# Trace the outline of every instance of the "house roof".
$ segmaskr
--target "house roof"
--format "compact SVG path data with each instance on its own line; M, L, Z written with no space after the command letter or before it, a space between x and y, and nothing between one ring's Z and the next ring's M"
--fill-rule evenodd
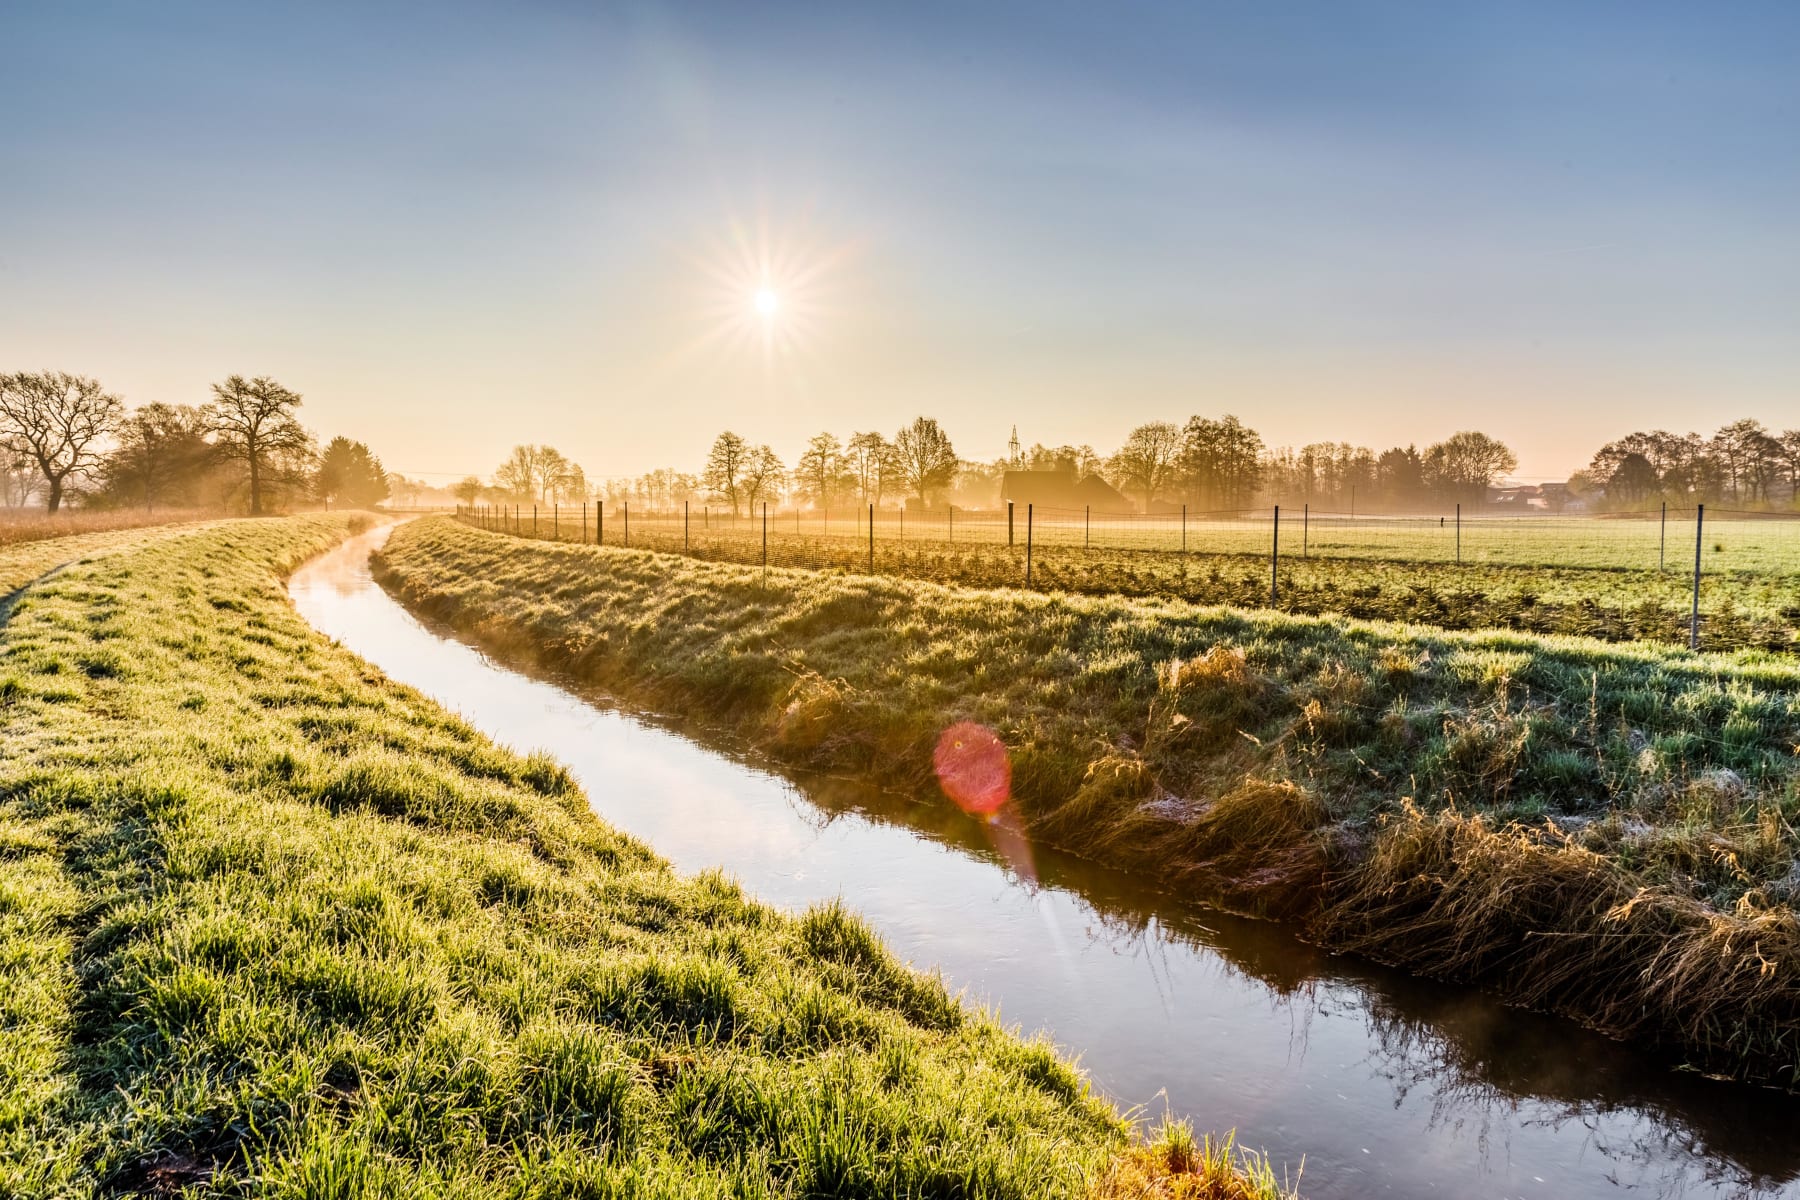
M1121 493L1097 475L1078 477L1072 467L1045 470L1008 470L1002 478L1001 499L1019 505L1029 504L1042 507L1089 508L1106 512L1134 512L1135 508Z

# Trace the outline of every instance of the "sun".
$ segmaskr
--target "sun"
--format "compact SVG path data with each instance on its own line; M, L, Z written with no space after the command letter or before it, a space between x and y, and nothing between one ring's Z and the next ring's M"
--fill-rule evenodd
M678 359L718 349L731 356L746 351L759 355L766 368L778 362L820 353L833 316L841 313L847 296L845 270L859 248L854 242L829 240L814 224L808 211L797 213L790 224L778 227L767 211L758 211L751 221L727 214L721 225L696 238L683 254L693 274L696 325L694 337L673 354Z

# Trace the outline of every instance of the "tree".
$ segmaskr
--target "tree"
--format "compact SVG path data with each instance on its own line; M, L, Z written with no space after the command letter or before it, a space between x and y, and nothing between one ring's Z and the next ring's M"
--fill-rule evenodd
M898 432L892 444L901 479L922 504L928 504L931 491L948 488L954 479L958 461L950 440L936 420L921 416Z
M473 506L481 496L484 486L479 477L470 475L457 482L451 489L452 493L458 501L467 506Z
M387 474L380 461L364 443L337 436L328 444L320 458L314 482L315 495L328 505L333 502L350 507L367 508L386 498L390 491Z
M225 382L212 385L214 400L203 410L206 428L222 455L246 464L250 514L259 516L264 510L265 492L295 481L311 457L313 439L294 414L302 402L301 396L265 376L246 381L241 375L232 375Z
M1427 449L1424 456L1424 472L1427 483L1445 497L1479 503L1485 502L1488 488L1500 477L1517 468L1517 459L1511 450L1498 440L1478 431L1462 431Z
M1158 494L1172 480L1183 445L1183 434L1177 426L1169 422L1151 422L1135 428L1107 464L1120 491L1136 490L1143 495L1145 512L1149 512Z
M1628 502L1641 502L1656 494L1661 482L1651 462L1644 454L1634 452L1625 455L1604 483L1607 496Z
M810 439L796 466L795 481L801 491L819 508L828 506L831 496L838 491L845 469L843 447L838 438L826 431Z
M863 505L880 504L885 482L894 476L894 449L884 436L875 432L856 433L847 443L845 458L847 470L856 481L860 501Z
M535 496L539 475L538 456L540 448L534 445L519 445L514 447L508 457L494 472L494 486L514 501L529 500Z
M1253 502L1262 475L1263 441L1255 431L1243 425L1234 415L1214 420L1193 416L1183 429L1184 443L1178 468L1190 501L1203 506L1243 507Z
M765 444L748 451L744 457L740 479L740 489L753 516L759 504L774 496L781 489L786 477L785 468L777 455Z
M731 505L733 517L738 515L740 502L743 498L742 479L751 448L741 436L727 430L717 437L709 453L702 477L703 484L713 494Z
M99 464L101 446L123 415L123 403L93 379L59 372L0 375L0 449L33 465L44 480L46 510L52 514L60 509L67 488Z
M104 498L118 504L141 504L148 511L160 503L193 503L197 486L215 459L215 449L206 441L204 413L195 407L150 403L130 412L118 428L118 445L105 459L100 469Z
M1421 499L1425 490L1422 457L1415 447L1410 445L1404 448L1394 447L1382 452L1375 462L1375 491L1378 496L1390 503L1409 504Z

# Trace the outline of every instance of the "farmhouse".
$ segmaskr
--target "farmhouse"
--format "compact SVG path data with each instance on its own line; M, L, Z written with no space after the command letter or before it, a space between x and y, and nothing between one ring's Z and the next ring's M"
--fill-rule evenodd
M1022 508L1028 504L1041 508L1092 509L1097 512L1116 513L1133 513L1136 508L1126 497L1097 475L1078 476L1073 465L1043 470L1007 470L1002 479L1001 500Z

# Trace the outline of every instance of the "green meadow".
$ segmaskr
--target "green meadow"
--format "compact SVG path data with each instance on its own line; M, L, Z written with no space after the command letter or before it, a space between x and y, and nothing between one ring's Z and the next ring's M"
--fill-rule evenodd
M555 761L511 753L310 630L285 599L284 574L367 520L335 515L244 521L139 536L138 545L82 539L0 551L10 579L69 564L16 598L0 635L0 1195L25 1197L136 1194L263 1197L892 1196L1024 1197L1140 1194L1182 1175L1204 1195L1275 1197L1273 1181L1241 1155L1170 1129L1147 1146L1048 1044L1021 1039L894 959L855 915L837 906L788 915L760 904L718 874L678 877L647 847L601 823Z
M1502 631L1459 633L1419 626L1202 606L1187 601L953 586L840 572L750 567L645 551L525 539L436 518L397 529L377 564L384 582L409 604L487 643L750 742L789 762L936 795L932 750L947 725L973 720L995 731L1011 753L1013 811L1036 837L1298 925L1311 940L1440 978L1481 986L1716 1071L1791 1085L1800 1081L1800 927L1793 905L1800 810L1800 666L1785 656L1721 655Z

